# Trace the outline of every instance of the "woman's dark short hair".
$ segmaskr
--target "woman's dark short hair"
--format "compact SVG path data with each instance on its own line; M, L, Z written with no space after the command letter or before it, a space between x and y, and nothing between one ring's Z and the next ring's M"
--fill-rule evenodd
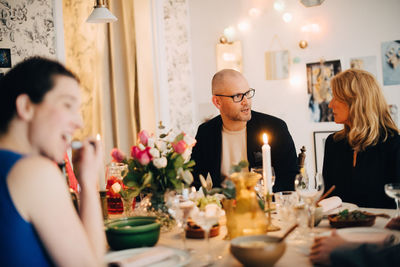
M37 104L43 101L45 94L51 90L54 86L55 80L55 76L60 75L70 77L78 80L72 72L66 69L63 65L56 61L40 57L30 57L19 63L2 77L0 79L0 112L1 116L0 123L0 134L3 134L7 132L9 124L16 114L16 100L19 95L24 94L28 95L31 101Z

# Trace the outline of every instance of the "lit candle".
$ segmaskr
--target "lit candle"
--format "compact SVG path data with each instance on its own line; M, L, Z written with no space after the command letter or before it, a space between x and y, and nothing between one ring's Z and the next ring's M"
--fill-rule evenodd
M268 143L268 136L264 132L263 136L263 140L264 144L262 147L262 154L263 172L264 186L264 190L265 196L268 192L272 194L272 183L271 154L271 149Z
M100 168L99 177L99 190L102 191L106 191L106 185L104 169L104 163L101 169ZM101 140L101 137L99 133L96 136L96 140L99 141ZM103 158L103 163L104 161L104 156Z

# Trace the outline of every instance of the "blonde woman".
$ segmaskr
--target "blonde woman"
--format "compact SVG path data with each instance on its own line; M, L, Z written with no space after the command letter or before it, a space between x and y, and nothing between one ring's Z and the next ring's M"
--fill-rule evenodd
M400 182L400 142L399 131L390 115L388 106L381 89L376 80L371 74L363 70L349 69L333 77L331 81L333 96L329 106L333 111L335 123L344 124L344 129L328 137L326 141L323 170L326 188L336 184L335 194L341 197L343 201L353 203L363 207L389 208L393 207L393 200L385 195L384 186L387 183Z

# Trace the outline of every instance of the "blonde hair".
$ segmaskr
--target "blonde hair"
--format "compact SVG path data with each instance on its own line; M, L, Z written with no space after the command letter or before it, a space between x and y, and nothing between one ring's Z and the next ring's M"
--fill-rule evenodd
M373 146L377 144L382 137L384 142L389 135L399 134L399 131L390 115L389 108L379 85L373 75L366 71L357 69L350 69L338 74L331 79L331 85L333 96L342 102L346 103L349 107L349 115L348 119L349 123L344 125L344 129L338 132L334 136L335 140L347 138L350 145L355 151L363 151L368 146Z

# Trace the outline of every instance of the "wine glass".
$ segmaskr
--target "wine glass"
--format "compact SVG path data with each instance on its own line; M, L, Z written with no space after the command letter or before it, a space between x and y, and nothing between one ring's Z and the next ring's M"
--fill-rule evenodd
M189 200L183 195L177 195L179 194L171 196L167 199L167 205L169 214L175 219L178 225L178 227L182 228L182 233L183 249L185 250L189 250L187 249L186 240L186 229L187 221L192 210L195 206L195 203Z
M205 233L205 237L207 244L206 243L207 249L206 266L208 266L212 264L212 262L210 248L209 234L212 227L214 225L218 223L220 214L220 207L216 204L212 203L205 206L205 210L203 211L200 210L196 207L191 214L191 217L194 222L203 229Z
M317 173L311 178L306 175L302 174L297 174L295 181L295 189L297 193L304 202L308 211L309 222L310 232L313 232L315 217L315 205L316 201L320 198L324 190L324 182L323 177L321 173Z
M396 217L399 217L400 215L399 203L400 201L400 183L391 183L389 184L385 184L384 188L385 190L385 192L389 197L394 199L397 207L397 212Z
M265 200L264 186L263 173L263 168L261 167L254 167L249 170L252 172L260 174L261 176L260 180L258 181L255 187L255 190L257 194L261 199ZM271 175L272 173L271 180L271 187L273 187L275 183L276 175L275 177L275 172L273 167L271 167Z

